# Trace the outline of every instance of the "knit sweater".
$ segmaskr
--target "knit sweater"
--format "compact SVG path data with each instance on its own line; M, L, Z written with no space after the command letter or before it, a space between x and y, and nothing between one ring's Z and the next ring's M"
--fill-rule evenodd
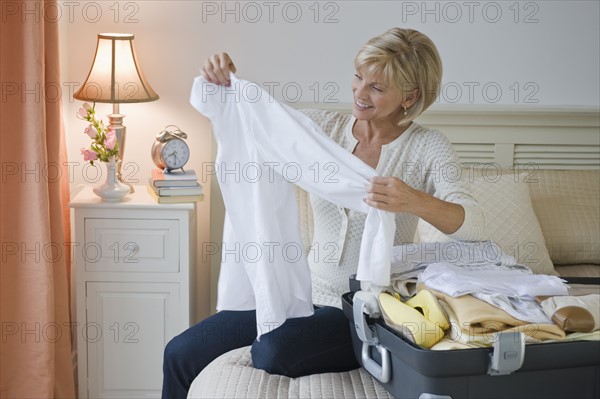
M477 202L469 193L468 187L460 179L460 164L451 144L441 132L423 127L413 122L410 127L392 142L382 146L380 158L375 171L381 176L396 176L412 187L446 201L459 204L465 209L465 219L460 228L451 237L464 240L481 240L485 224L484 216ZM314 235L308 258L311 273L313 298L314 304L341 308L341 295L349 290L349 277L357 271L360 247L366 214L345 209L314 195L309 195L314 218ZM333 140L351 153L358 143L351 131L356 119L353 115L321 110L302 110L305 114L315 121ZM413 241L419 217L408 213L399 213L395 215L396 225L394 245L399 245ZM327 165L327 160L323 160L323 164L318 166L321 173L318 178L335 178L335 165Z

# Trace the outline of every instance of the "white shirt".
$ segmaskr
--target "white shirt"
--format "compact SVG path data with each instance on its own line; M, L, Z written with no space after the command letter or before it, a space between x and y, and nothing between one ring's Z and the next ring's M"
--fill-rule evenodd
M195 79L190 101L195 108L211 120L218 147L216 165L227 169L230 173L221 176L219 180L226 208L223 243L223 257L219 279L218 310L241 310L256 309L259 336L281 325L288 318L312 315L311 280L306 255L302 250L296 200L292 182L326 200L353 211L366 214L357 271L359 280L371 281L380 285L390 285L390 259L395 227L394 215L368 206L362 200L366 195L370 180L377 172L331 140L309 117L275 100L257 84L239 79L231 74L231 88L208 83L201 76ZM315 164L331 161L336 167L336 175L326 178L315 178L314 170ZM292 254L293 249L300 251L297 256Z

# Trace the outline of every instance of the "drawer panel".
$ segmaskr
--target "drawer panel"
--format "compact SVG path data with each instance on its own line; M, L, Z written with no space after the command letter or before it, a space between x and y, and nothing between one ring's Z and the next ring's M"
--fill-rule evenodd
M151 219L105 219L85 218L85 242L82 249L86 271L144 272L179 272L179 220Z

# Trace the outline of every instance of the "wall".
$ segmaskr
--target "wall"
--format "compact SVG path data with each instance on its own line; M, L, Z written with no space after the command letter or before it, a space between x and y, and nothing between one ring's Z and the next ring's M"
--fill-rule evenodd
M149 150L155 134L168 124L176 124L189 134L189 143L193 151L191 166L200 173L208 199L211 193L210 176L201 172L211 159L209 123L188 104L190 86L202 63L210 54L225 50L231 54L242 77L259 82L271 90L276 98L292 102L330 104L353 102L349 86L354 71L352 61L357 50L367 39L393 26L411 27L427 33L438 46L444 62L444 80L439 105L452 106L489 106L598 107L600 91L599 75L600 61L599 3L595 1L429 1L256 1L72 1L59 3L62 40L62 66L66 92L85 79L91 63L98 33L111 31L135 33L138 57L148 79L161 98L156 102L121 106L128 132L126 161L131 163L130 178L145 185L152 166ZM73 193L82 184L90 183L94 178L81 161L78 149L90 143L82 132L85 124L74 117L80 103L64 95L64 105L70 160L76 163L72 171ZM210 201L199 204L199 271L200 303L198 318L209 313L209 286L214 286L216 272L211 277L209 259L203 252L204 244L210 241ZM110 106L99 104L100 114L110 112Z

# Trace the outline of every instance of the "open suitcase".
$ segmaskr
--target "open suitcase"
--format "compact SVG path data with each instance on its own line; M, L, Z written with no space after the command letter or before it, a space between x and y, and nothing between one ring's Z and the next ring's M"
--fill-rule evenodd
M342 298L343 310L350 322L355 353L359 362L397 398L440 399L474 398L478 399L493 398L600 398L600 341L579 341L523 345L518 333L506 333L498 334L493 348L481 348L441 351L424 349L410 342L388 327L382 319L370 319L363 313L362 304L353 302L354 292L361 287L351 280L351 292L344 294ZM598 283L597 279L581 280L576 283Z

